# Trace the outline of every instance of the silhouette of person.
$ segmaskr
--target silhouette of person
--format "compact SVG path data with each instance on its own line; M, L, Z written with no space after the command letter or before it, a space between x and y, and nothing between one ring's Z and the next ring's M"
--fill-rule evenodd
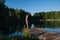
M29 28L28 23L28 19L29 15L26 15L26 20L25 18L26 24L26 28L28 29Z

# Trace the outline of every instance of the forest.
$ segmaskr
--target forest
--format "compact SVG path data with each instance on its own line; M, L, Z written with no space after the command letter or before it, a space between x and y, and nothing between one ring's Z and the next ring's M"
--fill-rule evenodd
M60 11L53 11L49 12L38 12L33 15L34 19L33 18L34 21L32 22L36 25L38 25L38 27L42 27L40 26L46 27L60 27L60 20L59 22L60 18ZM44 20L45 21L40 21L40 20ZM41 24L42 25L40 25L40 24Z

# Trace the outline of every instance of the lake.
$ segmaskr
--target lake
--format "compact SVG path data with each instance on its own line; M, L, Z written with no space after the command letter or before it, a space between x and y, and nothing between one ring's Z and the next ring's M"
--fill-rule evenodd
M53 32L59 34L60 33L60 29L58 28L41 28L39 29L45 30L49 32ZM9 36L19 36L23 35L23 32L16 32L12 34L9 34ZM32 27L30 28L35 28L33 24L32 23Z

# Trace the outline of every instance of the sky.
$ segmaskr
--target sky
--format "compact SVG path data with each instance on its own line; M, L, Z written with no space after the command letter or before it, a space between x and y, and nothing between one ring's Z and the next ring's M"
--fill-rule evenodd
M32 15L36 12L42 12L55 11L60 11L60 0L6 0L5 5L7 5L10 9L10 7L15 9L19 8L17 9L22 9L26 11L31 13Z

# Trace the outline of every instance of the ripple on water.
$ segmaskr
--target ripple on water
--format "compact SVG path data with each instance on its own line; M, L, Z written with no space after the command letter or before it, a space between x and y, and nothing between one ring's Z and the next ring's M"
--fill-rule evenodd
M12 34L9 34L9 36L22 36L24 34L21 32L16 32Z
M49 32L60 33L59 29L55 28L42 28L40 29L45 30Z

